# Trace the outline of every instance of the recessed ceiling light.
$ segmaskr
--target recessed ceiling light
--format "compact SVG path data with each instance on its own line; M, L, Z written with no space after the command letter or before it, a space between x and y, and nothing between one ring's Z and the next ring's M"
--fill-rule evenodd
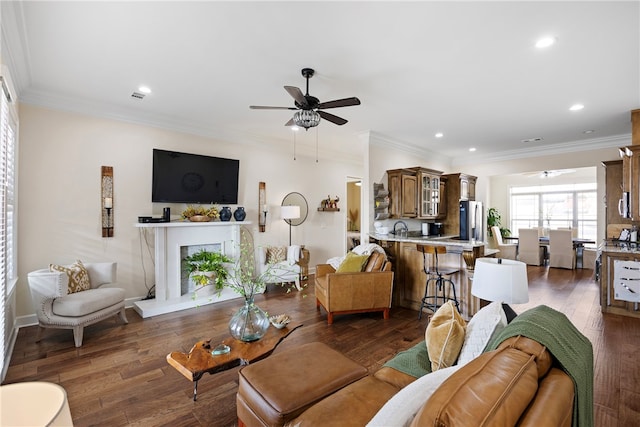
M151 93L151 89L149 87L145 86L140 86L138 89L138 91L144 94L149 94Z
M585 134L590 134L596 132L593 130L586 130L582 132Z
M578 111L583 109L584 107L584 105L582 104L574 104L568 109L571 111Z
M435 134L435 137L437 138L441 138L445 135L441 132L439 132Z
M475 152L476 150L476 148L474 147L472 147L470 148L469 149L470 152Z
M556 43L556 38L554 37L543 37L536 42L535 46L538 48L543 49L541 48L546 48Z

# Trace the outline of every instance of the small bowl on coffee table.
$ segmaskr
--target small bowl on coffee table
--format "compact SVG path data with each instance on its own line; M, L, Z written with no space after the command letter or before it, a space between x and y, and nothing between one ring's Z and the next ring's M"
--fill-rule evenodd
M279 315L275 315L270 317L269 319L271 323L275 328L280 329L284 328L290 321L291 320L289 316L285 314L281 314Z

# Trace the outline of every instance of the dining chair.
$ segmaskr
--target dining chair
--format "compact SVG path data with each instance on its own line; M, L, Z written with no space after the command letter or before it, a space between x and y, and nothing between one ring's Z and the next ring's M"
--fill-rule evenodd
M574 269L576 264L576 256L572 238L572 231L570 230L555 229L549 231L549 266L554 267L570 269Z
M577 238L578 236L578 228L566 227L558 227L559 230L570 230L572 233L572 238Z
M544 265L544 256L545 252L544 248L540 246L539 237L539 231L536 227L532 229L519 229L518 232L519 239L518 256L519 260L529 265L535 265L537 266Z
M496 246L501 252L497 255L501 258L506 259L516 260L517 255L518 243L504 243L500 230L499 226L492 226L491 229L493 237L494 237Z

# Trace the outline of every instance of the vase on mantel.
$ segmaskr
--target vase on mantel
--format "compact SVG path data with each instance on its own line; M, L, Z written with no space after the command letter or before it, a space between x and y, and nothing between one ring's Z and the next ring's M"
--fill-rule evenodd
M240 206L234 211L233 215L235 220L238 221L244 221L244 220L246 217L246 212L244 208L245 207Z
M227 206L224 207L223 206L219 214L220 220L225 222L230 220L232 216L232 212L230 208Z
M246 342L256 341L263 337L267 331L270 323L267 314L255 304L252 296L245 298L244 306L231 318L229 325L229 331L232 337L238 340Z

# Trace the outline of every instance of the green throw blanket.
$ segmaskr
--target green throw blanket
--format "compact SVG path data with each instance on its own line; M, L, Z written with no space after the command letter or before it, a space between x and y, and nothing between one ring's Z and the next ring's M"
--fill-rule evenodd
M407 350L400 352L390 360L384 364L384 366L393 368L401 372L405 373L414 377L419 378L431 372L431 363L428 354L425 339Z
M542 305L533 308L519 315L496 337L485 347L485 352L495 350L501 342L510 337L521 335L537 341L546 347L559 363L564 371L573 379L575 390L573 417L573 427L592 427L594 423L593 398L593 350L590 341L580 332L575 327L565 315L547 306Z

